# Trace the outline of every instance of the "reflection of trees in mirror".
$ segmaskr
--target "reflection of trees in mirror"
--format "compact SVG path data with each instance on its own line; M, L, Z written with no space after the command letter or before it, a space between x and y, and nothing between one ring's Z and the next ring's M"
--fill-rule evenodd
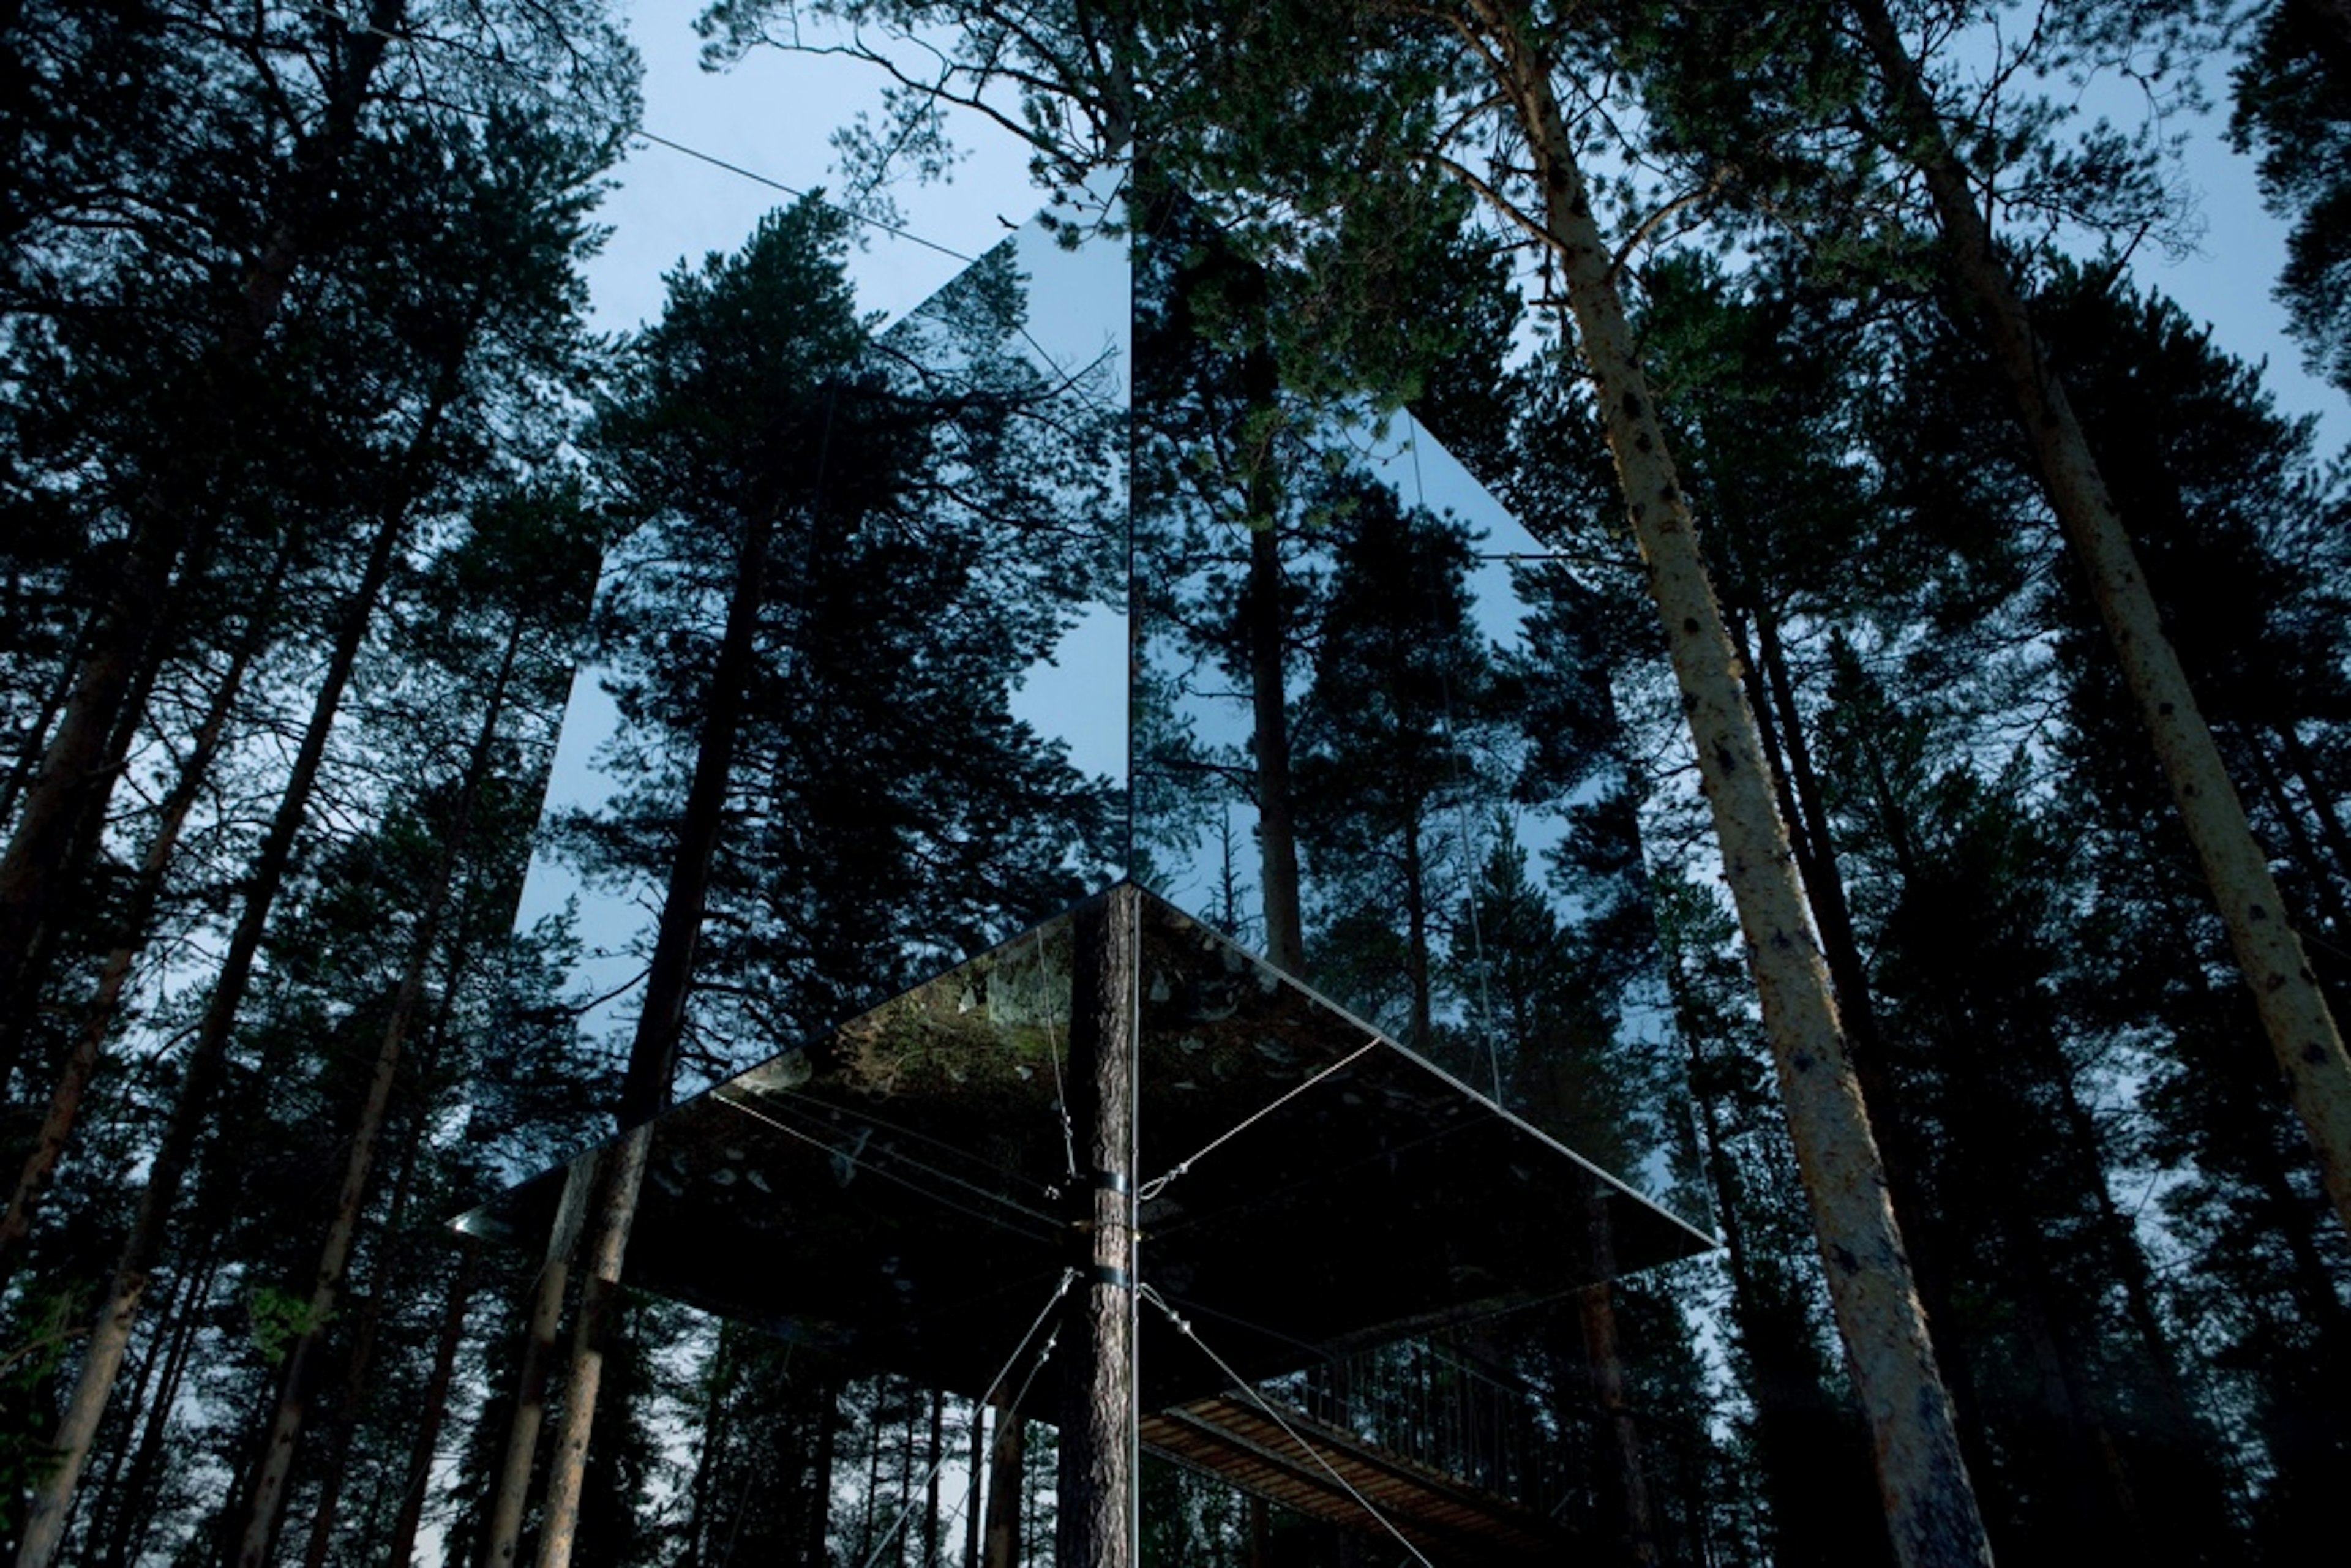
M1509 1029L1489 1021L1474 888L1489 856L1541 850L1550 872L1533 895L1579 951L1576 978L1627 1059L1663 1003L1607 685L1587 596L1556 566L1512 572L1512 598L1499 598L1470 526L1406 504L1366 463L1338 403L1292 392L1277 376L1264 272L1233 256L1195 208L1170 199L1146 222L1135 257L1137 595L1146 652L1136 691L1138 874L1449 1068L1550 1125ZM1634 1068L1612 1068L1613 1104L1666 1094L1677 1070L1653 1047ZM1602 1138L1636 1171L1650 1166L1663 1130L1654 1110Z
M695 968L693 1029L737 1062L766 1054L923 971L973 952L1071 897L1109 858L1113 810L1104 785L1084 779L1008 708L1008 685L1045 653L1087 602L1106 599L1118 550L1108 457L1119 424L1085 386L1050 384L1018 348L1024 284L1001 248L852 367L855 343L836 339L831 365L808 349L810 265L774 253L837 244L833 221L807 206L768 221L742 259L679 284L700 314L679 310L639 345L637 377L606 415L604 445L622 505L643 524L617 557L598 624L623 725L607 757L625 788L607 810L568 825L573 851L593 875L624 882L659 874L678 840L676 800L727 681L737 712ZM730 613L745 622L740 658L717 674Z
M1298 718L1298 795L1310 888L1315 974L1423 1053L1437 1045L1439 958L1465 935L1452 929L1460 904L1451 892L1466 882L1464 814L1509 793L1508 723L1495 709L1491 651L1477 627L1468 580L1475 541L1463 524L1403 507L1391 489L1351 474L1331 484L1330 595L1316 626L1311 676ZM1499 1081L1489 1065L1471 1078L1491 1090Z

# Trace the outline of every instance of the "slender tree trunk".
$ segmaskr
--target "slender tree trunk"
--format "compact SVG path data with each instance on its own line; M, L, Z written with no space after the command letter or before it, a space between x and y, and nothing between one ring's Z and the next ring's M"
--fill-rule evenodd
M732 1356L734 1325L721 1321L717 1328L707 1373L708 1393L705 1401L693 1477L686 1494L687 1512L676 1568L699 1568L710 1556L704 1539L709 1531L709 1503L727 1436L728 1400L737 1358Z
M1638 1428L1627 1388L1611 1286L1616 1269L1605 1193L1595 1183L1586 1200L1586 1221L1595 1281L1579 1293L1578 1303L1589 1378L1594 1404L1605 1427L1616 1473L1625 1561L1641 1568L1649 1568L1660 1562Z
M1415 811L1405 822L1403 831L1403 870L1406 936L1405 968L1409 992L1411 1045L1415 1051L1426 1053L1430 1049L1434 1030L1428 903L1418 812Z
M1292 785L1287 683L1288 630L1278 507L1280 486L1271 434L1249 457L1246 486L1250 561L1242 602L1249 674L1253 727L1251 740L1260 857L1260 894L1267 957L1291 975L1302 974L1304 964L1300 871ZM1278 412L1278 372L1271 350L1260 342L1247 352L1241 372L1249 419L1270 425Z
M165 494L156 480L133 500L133 527L74 681L0 862L0 984L12 984L21 976L65 871L67 848L78 824L101 813L117 769L107 749L165 612L172 575L204 509L192 496ZM406 0L372 0L366 27L350 34L319 129L304 141L287 186L287 203L214 344L193 372L195 406L220 426L232 421L224 390L235 372L252 362L279 314L288 285L318 238L387 45L405 14ZM48 1531L39 1501L27 1523L28 1542ZM189 444L225 451L232 443L196 440ZM80 1460L69 1455L59 1471L78 1471Z
M466 1312L474 1293L479 1243L469 1235L462 1239L458 1269L448 1291L431 1370L417 1414L417 1422L400 1504L382 1559L387 1568L407 1568L412 1560L446 1414L457 1353L463 1342Z
M204 1310L218 1271L217 1242L209 1237L192 1260L187 1283L178 1295L169 1331L161 1333L148 1371L160 1363L161 1377L152 1383L142 1374L133 1408L146 1414L135 1448L126 1433L123 1447L118 1450L100 1495L112 1500L108 1512L93 1519L92 1537L99 1535L99 1524L103 1523L104 1555L94 1559L112 1568L124 1568L152 1510L153 1485L188 1361L204 1325ZM127 1454L130 1459L127 1478L118 1478Z
M2288 840L2293 858L2308 872L2310 897L2325 928L2334 933L2338 942L2351 932L2351 911L2346 911L2341 891L2328 858L2314 840L2283 780L2266 754L2258 728L2247 725L2239 730L2243 751Z
M1737 913L1745 937L1837 1319L1874 1443L1888 1531L1904 1568L1987 1563L1991 1556L1897 1228L1823 963L1808 925L1805 904L1721 616L1614 280L1614 260L1600 234L1552 80L1552 68L1500 0L1471 0L1464 31L1495 67L1497 83L1525 132L1543 197L1543 224L1562 275L1581 350L1593 376L1631 520L1662 619Z
M882 1418L886 1396L887 1375L877 1375L873 1380L873 1396L867 1433L866 1472L859 1529L858 1560L862 1563L874 1554L877 1506L882 1462Z
M1760 604L1754 615L1758 659L1751 677L1763 748L1792 825L1792 844L1845 1030L1850 1057L1928 1322L1952 1323L1952 1281L1946 1247L1923 1177L1930 1160L1897 1090L1838 860L1822 784L1815 768L1775 613ZM1972 1365L1963 1345L1944 1344L1937 1365L1953 1402L1964 1454L1971 1469L1982 1469L1990 1458L1980 1442L1983 1425ZM1907 880L1917 859L1883 771L1875 774Z
M935 1388L932 1392L925 1460L926 1480L925 1522L920 1568L936 1568L939 1557L940 1519L940 1471L943 1462L945 1391Z
M2351 882L2351 832L2347 832L2335 800L2319 776L2319 768L2294 722L2285 720L2274 726L2289 767L2302 786L2334 861L2335 876L2346 882Z
M971 1406L969 1465L964 1512L964 1568L981 1568L981 1521L986 1485L987 1425L984 1404L975 1400Z
M71 693L75 674L89 640L93 619L86 615L68 648L67 656L59 662L54 681L46 688L35 719L27 728L24 745L0 787L0 825L12 821L18 800L37 771L49 736Z
M545 1413L545 1395L571 1264L587 1209L597 1161L585 1155L572 1161L551 1228L547 1251L534 1287L521 1365L517 1373L516 1403L497 1482L492 1496L481 1558L481 1568L510 1568L516 1563L538 1435Z
M596 1222L595 1265L583 1288L556 1460L549 1473L538 1568L567 1568L604 1352L643 1166L646 1139L640 1129L670 1101L711 872L725 823L726 797L750 675L756 664L758 618L765 597L767 559L778 516L771 506L757 512L745 527L674 860L661 910L642 1009L633 1033L619 1113L627 1132L611 1161Z
M329 1427L324 1461L319 1466L319 1499L311 1518L302 1560L305 1568L324 1568L329 1557L366 1393L381 1322L381 1299L371 1294L362 1304L343 1360L341 1385L337 1396L339 1417ZM265 1447L256 1487L267 1482L269 1467L280 1452L274 1447ZM320 1357L315 1351L311 1359L315 1364Z
M990 1453L985 1521L985 1568L1018 1568L1022 1559L1022 1517L1026 1486L1025 1421L1019 1412L1008 1406L997 1406L995 1439Z
M518 614L510 632L468 759L456 816L444 833L432 886L425 891L409 956L382 1035L350 1147L334 1214L312 1271L302 1331L288 1353L256 1486L238 1534L236 1568L266 1568L273 1549L297 1444L307 1415L309 1364L319 1354L326 1326L343 1291L344 1276L358 1233L379 1141L389 1112L410 1025L424 998L425 983L460 863L468 852L475 809L492 765L505 712L507 693L524 635L524 622Z
M1892 98L1901 150L1923 174L1944 235L1953 275L1981 317L1993 360L2010 391L2049 499L2079 560L2167 779L2319 1166L2339 1220L2351 1228L2351 1060L2184 674L2081 426L1997 253L1970 183L1883 0L1852 0L1852 11Z
M808 1512L803 1521L806 1531L803 1561L812 1564L830 1563L830 1519L837 1451L840 1386L828 1375L823 1383L817 1456L810 1468L810 1487Z
M79 1110L112 1027L131 973L148 939L185 822L209 778L249 669L266 642L278 592L291 563L292 549L282 552L270 581L193 735L178 779L162 805L152 836L143 854L138 884L121 923L120 939L108 956L30 1154L25 1161L0 1226L0 1282L13 1274L17 1246L29 1232L32 1216L67 1148Z
M539 1568L567 1568L577 1542L579 1507L586 1478L588 1451L605 1362L622 1307L622 1270L653 1134L649 1122L630 1130L597 1157L603 1175L588 1249L588 1269L577 1317L554 1453L550 1460L537 1563Z

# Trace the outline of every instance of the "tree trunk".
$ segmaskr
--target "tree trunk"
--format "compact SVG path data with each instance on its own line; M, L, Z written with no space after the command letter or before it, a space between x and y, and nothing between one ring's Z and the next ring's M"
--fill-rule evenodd
M2267 755L2260 728L2249 725L2238 728L2243 752L2256 777L2262 793L2267 796L2288 841L2292 857L2308 872L2309 895L2323 927L2334 934L2337 942L2351 935L2351 911L2346 908L2341 889L2327 855L2314 840L2283 780Z
M971 1405L969 1468L964 1511L964 1568L981 1568L981 1533L982 1502L986 1490L986 1406L977 1400Z
M545 1405L545 1394L572 1259L577 1247L598 1162L585 1155L572 1161L550 1230L547 1251L534 1288L521 1364L517 1374L516 1403L482 1549L481 1568L511 1568L517 1561L525 1509Z
M431 888L425 892L408 958L382 1034L347 1158L335 1211L311 1275L302 1332L288 1354L256 1487L238 1533L236 1568L266 1568L272 1552L296 1448L307 1414L308 1373L340 1294L409 1030L420 1004L459 865L468 850L475 811L493 763L509 683L524 636L524 619L517 614L468 759L456 813L444 838Z
M1852 0L1852 9L1894 102L1901 151L1923 174L1945 237L1953 275L1981 317L1993 360L2011 395L2047 495L2081 565L2167 779L2319 1166L2337 1217L2351 1228L2351 1061L2188 682L2079 423L1998 255L1966 171L1950 147L1941 120L1882 0Z
M602 1176L588 1253L589 1269L579 1306L554 1454L550 1459L537 1568L567 1568L576 1544L579 1510L603 1366L622 1302L622 1270L652 1138L650 1123L630 1129L596 1158Z
M381 1297L371 1294L362 1304L345 1354L338 1406L340 1418L329 1427L324 1461L319 1467L319 1499L313 1513L302 1560L305 1568L325 1568L329 1557L369 1379L373 1370L372 1359L381 1324ZM268 1466L280 1450L266 1446L256 1489L267 1479Z
M1660 1561L1636 1419L1628 1395L1611 1287L1616 1270L1605 1192L1594 1183L1586 1201L1586 1219L1595 1282L1580 1291L1578 1304L1590 1384L1595 1406L1607 1432L1616 1474L1625 1560L1640 1568L1652 1568Z
M925 1511L922 1553L919 1562L922 1568L936 1568L939 1556L940 1520L940 1473L944 1458L944 1391L932 1389L926 1452Z
M1411 1049L1425 1054L1430 1050L1434 1032L1434 1005L1426 873L1423 856L1419 815L1416 810L1404 824L1402 862L1406 933L1405 970L1409 991L1409 1030Z
M2275 727L2289 767L2300 782L2334 860L2335 876L2351 883L2351 833L2346 831L2331 793L2324 787L2315 760L2311 755L2294 721L2281 721Z
M1141 903L1137 889L1123 883L1076 914L1070 1042L1072 1107L1082 1162L1085 1252L1066 1319L1071 1346L1061 1428L1057 1562L1089 1568L1132 1568L1135 1548L1134 1218L1135 1040Z
M1249 568L1242 605L1246 626L1253 723L1251 741L1260 858L1260 895L1267 957L1288 973L1302 976L1304 964L1300 871L1291 779L1287 675L1288 632L1270 439L1257 456L1249 476ZM1251 416L1271 413L1278 393L1271 352L1261 346L1249 351L1244 371Z
M176 1200L209 1115L213 1096L226 1070L230 1039L274 904L287 873L340 706L408 522L413 495L402 494L381 523L359 588L345 607L333 650L279 806L256 862L245 904L197 1033L188 1049L181 1088L163 1137L149 1166L148 1179L53 1445L57 1459L36 1488L20 1549L19 1568L49 1568L56 1559L73 1494L109 1400ZM430 412L418 443L429 443L435 414Z
M420 1405L401 1501L382 1559L387 1568L407 1568L412 1560L446 1413L457 1352L463 1343L466 1311L473 1295L479 1243L469 1235L463 1239L457 1272L450 1286L431 1370Z
M695 1469L686 1494L687 1512L674 1568L700 1568L711 1557L704 1539L709 1531L710 1503L727 1436L728 1396L735 1373L735 1358L729 1355L735 1324L722 1321L718 1325L705 1376L709 1386L702 1415L702 1428L696 1441Z
M146 1417L122 1484L117 1488L110 1474L105 1490L115 1497L112 1518L106 1521L104 1562L108 1568L124 1568L138 1555L136 1550L154 1505L154 1480L164 1453L170 1426L188 1364L204 1326L204 1310L219 1268L216 1247L208 1240L195 1261L172 1328L158 1347L162 1377L151 1386L142 1380L136 1406Z
M1698 549L1693 522L1614 283L1614 263L1596 224L1545 59L1499 0L1472 0L1467 28L1496 67L1497 85L1524 129L1542 193L1545 232L1560 265L1581 350L1595 383L1612 452L1666 634L1780 1078L1790 1129L1860 1402L1873 1435L1887 1526L1904 1568L1987 1563L1991 1556L1892 1210L1824 967L1807 923L1805 906L1719 606Z
M37 770L50 734L71 693L75 674L89 640L94 619L87 615L57 666L55 678L45 690L35 719L27 727L25 743L0 787L0 824L14 819L17 802Z
M1019 1412L1008 1406L998 1406L996 1420L996 1434L990 1455L986 1503L985 1568L1019 1568L1022 1556L1022 1518L1026 1487L1025 1421Z
M648 971L644 1000L633 1033L618 1114L627 1132L611 1164L596 1221L595 1267L583 1288L555 1469L549 1474L538 1568L566 1568L576 1529L576 1513L605 1345L643 1171L646 1140L639 1129L669 1103L710 877L725 821L725 805L749 676L756 664L758 618L765 596L767 559L778 518L777 510L764 507L747 522L739 546L725 627L712 673L710 692Z
M840 1385L828 1375L823 1380L818 1451L810 1469L809 1504L804 1522L806 1533L803 1561L812 1564L830 1563L830 1520L838 1437Z

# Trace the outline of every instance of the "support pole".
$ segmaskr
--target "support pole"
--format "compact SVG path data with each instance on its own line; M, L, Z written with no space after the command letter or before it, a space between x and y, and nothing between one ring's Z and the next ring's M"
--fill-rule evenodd
M1064 1337L1071 1349L1061 1432L1057 1554L1059 1568L1135 1568L1134 1197L1135 1004L1141 903L1135 888L1123 883L1075 914L1069 1106L1081 1162L1080 1279L1070 1298Z

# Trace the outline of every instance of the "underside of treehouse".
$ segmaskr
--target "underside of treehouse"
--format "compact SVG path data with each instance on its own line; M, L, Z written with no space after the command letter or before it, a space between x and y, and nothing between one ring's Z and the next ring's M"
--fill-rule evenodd
M1712 1239L1562 1144L1155 897L1141 893L1132 1036L1138 1334L1132 1375L1149 1446L1309 1516L1362 1519L1350 1486L1434 1553L1498 1563L1560 1542L1501 1469L1479 1482L1364 1435L1378 1427L1301 1413L1286 1434L1243 1389L1269 1379L1311 1379L1388 1343L1706 1249ZM995 1401L1031 1381L1050 1312L1083 1274L1078 1154L1062 1110L1071 1041L1072 922L1067 914L674 1109L654 1122L627 1260L628 1282L934 1386ZM534 1246L548 1235L568 1172L559 1166L464 1218L464 1228Z

